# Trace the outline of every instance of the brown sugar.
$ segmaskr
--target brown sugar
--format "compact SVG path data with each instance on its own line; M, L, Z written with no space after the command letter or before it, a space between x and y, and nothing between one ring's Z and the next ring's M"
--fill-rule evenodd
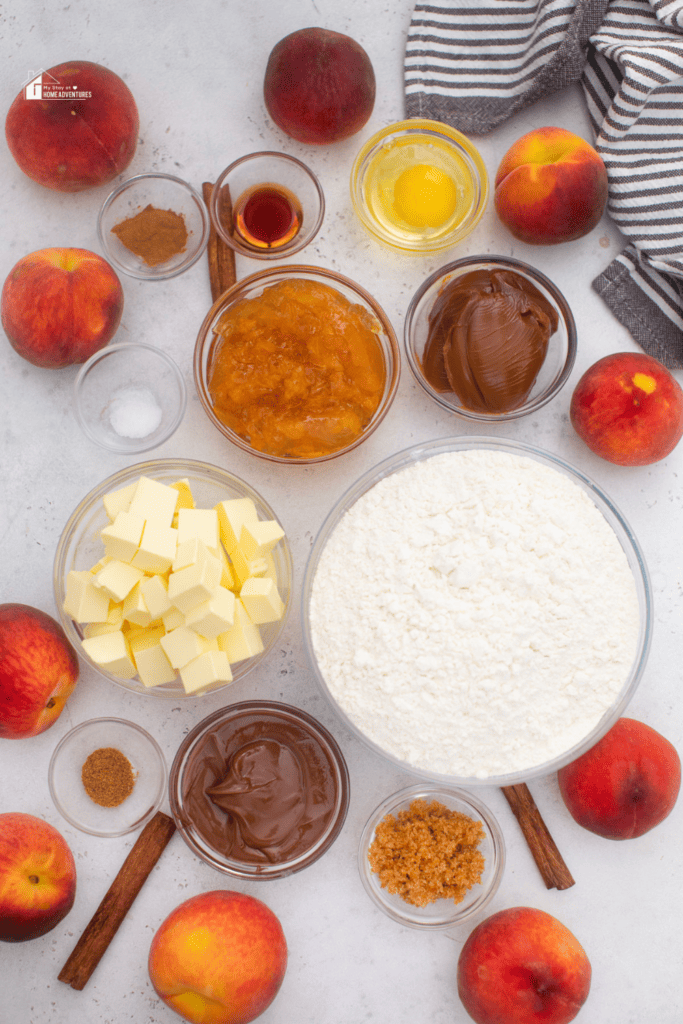
M438 802L417 799L395 816L389 813L378 825L368 855L372 870L378 875L380 883L389 893L399 895L405 902L421 907L443 898L461 902L470 888L480 882L486 861L478 847L485 835L483 824Z
M84 787L87 793L94 802L105 807L114 807L120 805L132 792L135 782L135 775L128 759L122 752L115 748L97 748L86 759L82 767L81 775Z

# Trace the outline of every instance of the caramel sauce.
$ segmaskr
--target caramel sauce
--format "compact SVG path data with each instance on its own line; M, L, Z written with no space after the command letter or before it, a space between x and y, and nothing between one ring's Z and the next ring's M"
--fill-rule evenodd
M386 374L377 321L361 305L352 303L330 285L303 279L292 279L270 285L257 297L243 299L228 309L218 322L209 360L208 389L214 413L218 419L258 451L281 457L313 458L329 454L350 445L363 431L375 414L384 393Z

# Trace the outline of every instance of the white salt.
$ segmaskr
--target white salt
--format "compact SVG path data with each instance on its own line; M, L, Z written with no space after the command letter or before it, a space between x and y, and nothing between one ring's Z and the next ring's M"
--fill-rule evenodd
M109 417L112 428L120 437L135 438L145 438L159 426L162 416L162 410L158 404L154 395L147 387L129 387L120 389L112 398L109 404Z

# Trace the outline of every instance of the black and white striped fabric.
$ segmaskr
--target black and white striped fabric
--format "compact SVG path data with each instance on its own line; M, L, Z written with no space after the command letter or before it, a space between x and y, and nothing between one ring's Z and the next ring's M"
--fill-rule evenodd
M484 134L520 109L580 78L595 133L595 145L606 163L609 179L609 212L630 243L625 250L592 284L642 348L672 368L683 368L683 0L578 0L440 0L416 5L407 40L405 64L406 116L440 119L469 134Z

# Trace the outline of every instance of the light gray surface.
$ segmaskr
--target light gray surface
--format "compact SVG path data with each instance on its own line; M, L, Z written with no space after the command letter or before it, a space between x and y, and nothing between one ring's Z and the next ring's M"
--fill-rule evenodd
M348 197L348 178L355 151L374 130L402 117L402 54L411 8L409 0L372 5L363 0L208 2L201 5L134 3L51 8L34 1L6 10L0 46L4 110L32 72L72 58L101 62L125 78L140 108L140 145L126 176L156 169L180 175L198 187L246 151L282 148L308 162L322 180L328 211L320 234L299 260L337 269L363 284L380 299L400 336L409 299L426 275L445 262L394 256L374 246L357 225ZM466 1024L454 981L458 953L470 929L432 936L404 929L381 914L364 893L356 867L357 842L367 817L380 799L415 780L370 754L341 726L316 688L302 649L297 602L281 643L257 675L247 677L229 697L279 699L306 708L335 732L349 763L353 796L343 834L323 859L297 877L239 887L262 899L280 916L290 949L289 967L282 990L262 1019L265 1024ZM231 884L194 858L176 836L156 867L87 988L77 993L57 981L57 974L131 846L133 838L95 839L68 827L51 804L45 775L53 746L71 726L92 716L113 715L135 719L159 739L169 763L184 733L225 700L221 694L183 703L146 699L116 688L86 669L59 722L40 737L0 744L0 810L20 810L44 817L62 831L74 851L80 880L75 906L65 921L41 940L0 948L3 981L0 1020L21 1024L164 1024L179 1019L156 998L146 972L147 953L156 926L179 902L199 892ZM584 944L593 965L593 991L578 1019L609 1024L680 1022L682 827L682 802L663 825L639 841L612 843L578 828L563 806L554 777L534 782L531 788L577 882L566 892L546 891L502 794L487 787L478 792L499 817L508 845L508 868L491 910L522 904L541 908L560 918ZM516 242L498 223L491 202L480 226L451 256L490 253L526 259L556 281L572 306L578 325L579 355L565 391L537 415L489 432L546 447L591 475L622 510L644 548L653 583L656 621L651 657L629 713L658 729L683 751L680 653L682 447L655 467L631 469L612 466L592 455L575 436L567 418L571 391L583 371L602 354L636 347L590 287L590 280L620 251L620 235L607 218L584 240L539 250ZM298 590L310 545L327 511L362 472L393 452L422 440L478 431L431 405L405 366L398 396L386 420L369 441L347 457L314 468L272 466L224 442L202 413L192 379L193 340L211 300L204 258L179 279L156 283L123 278L125 309L116 341L141 340L163 347L178 361L189 388L188 412L176 436L151 455L198 458L224 466L244 478L272 504L291 539ZM84 494L105 477L139 459L107 454L84 439L74 418L72 388L77 368L52 371L32 367L2 340L0 387L2 601L26 602L53 614L52 559L63 524ZM365 46L375 67L378 89L376 107L366 129L348 142L314 150L287 139L269 121L261 98L262 75L270 48L288 32L311 24L349 33ZM0 279L27 253L50 245L97 249L96 215L109 187L64 196L29 182L3 145L0 168L3 233ZM507 146L531 128L554 123L591 137L579 92L571 90L527 110L478 144L492 176ZM249 274L261 265L238 257L238 276Z

